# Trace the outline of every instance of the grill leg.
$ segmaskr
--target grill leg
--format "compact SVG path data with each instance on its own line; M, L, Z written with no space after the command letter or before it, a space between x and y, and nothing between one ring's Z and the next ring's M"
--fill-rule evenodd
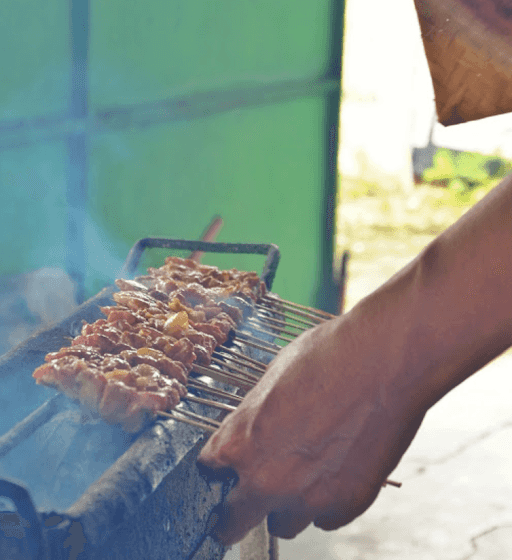
M265 520L249 532L245 538L240 543L240 560L278 560L278 538L269 535L267 527L267 520Z

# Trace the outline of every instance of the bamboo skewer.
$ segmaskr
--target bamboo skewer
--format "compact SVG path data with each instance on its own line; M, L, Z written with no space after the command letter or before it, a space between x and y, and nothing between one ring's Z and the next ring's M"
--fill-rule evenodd
M199 379L195 379L189 376L188 383L189 388L207 393L209 393L214 396L225 399L229 399L239 404L243 401L242 397L227 392L217 388L211 387Z
M309 321L304 321L303 319L299 319L290 314L285 311L283 311L257 304L254 306L259 310L261 315L261 310L272 313L277 314L294 321L305 325L309 328L316 326L321 323L316 323Z
M384 488L386 485L390 485L399 488L403 485L402 484L401 482L396 482L388 479L384 481L382 485Z
M236 386L242 389L247 391L251 389L256 383L246 379L242 379L234 374L217 369L198 365L194 365L193 371L201 375L205 375L214 379L221 382Z
M271 325L275 328L282 328L287 327L296 329L302 332L308 329L305 327L289 323L289 322L279 320L272 317L262 316L264 315L259 315L258 318L253 317L248 318L262 323L267 323ZM295 336L299 336L296 333Z
M214 363L218 364L227 368L236 374L241 375L256 383L259 379L257 376L247 373L233 365L228 364L223 360L217 359L219 358L212 357L211 360Z
M234 350L230 348L224 346L220 346L220 348L224 352L228 353L240 359L253 364L259 369L265 372L267 365L262 362L256 360L240 352Z
M237 409L233 406L208 399L206 399L189 394L188 393L184 400L197 403L227 411L231 412Z
M245 344L264 351L270 353L277 355L281 347L274 345L271 346L257 338L243 332L239 331L235 331L238 338L237 341L241 343ZM258 342L253 342L254 339Z
M248 322L252 327L253 323L257 329L258 325L261 329L262 326L268 329L274 329L281 335L290 337L292 340L299 336L299 333L293 333L284 329L280 326L275 325L262 319L250 318L249 317ZM267 333L270 334L275 335L272 333Z
M263 299L263 307L268 306L265 308L276 312L286 314L286 312L291 313L305 319L312 321L312 325L320 324L326 321L327 319L316 316L315 315L297 310L295 310L285 306L280 306L277 304L268 302Z
M180 408L175 408L173 411L174 413L178 413L197 421L202 422L205 424L209 424L216 428L220 426L221 422L207 417L206 416L202 416L191 411Z
M159 411L157 414L168 419L172 419L176 421L188 424L201 429L208 432L212 433L216 431L215 427L200 423L185 417L179 417L173 414L162 411Z
M234 330L235 335L243 337L244 339L248 339L265 347L279 351L282 347L276 343L265 340L260 338L251 332L247 332L244 330ZM244 329L246 328L243 324L240 329ZM275 336L271 334L270 336Z
M292 338L288 338L280 335L275 334L271 332L263 330L262 328L255 325L254 326L251 322L250 326L244 326L243 329L250 329L259 332L263 334L277 339L288 343L295 339L297 337L292 336Z
M297 308L301 310L305 311L322 316L328 319L336 318L336 315L314 308L286 300L281 299L273 295L267 293L266 295L261 298L261 299L279 303L292 308Z
M233 363L234 363L242 367L249 368L253 369L259 373L263 373L264 371L251 364L245 363L241 360L229 354L223 354L217 353L212 355L211 359L216 363L220 363L225 364L224 360L228 360ZM255 374L249 374L253 377L257 377ZM222 360L219 359L222 358Z

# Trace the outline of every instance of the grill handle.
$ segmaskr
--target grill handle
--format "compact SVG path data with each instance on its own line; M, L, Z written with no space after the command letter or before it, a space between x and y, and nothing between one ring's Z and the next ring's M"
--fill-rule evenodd
M42 560L47 558L46 549L40 519L27 489L12 481L0 478L0 497L5 497L12 501L17 512L0 512L0 553L14 554L13 545L18 549L16 557L28 560Z
M122 277L132 277L136 272L141 256L146 249L157 248L165 248L181 250L221 253L258 254L267 256L261 276L268 290L271 289L280 258L279 248L273 244L225 243L148 237L138 240L130 250L122 270Z

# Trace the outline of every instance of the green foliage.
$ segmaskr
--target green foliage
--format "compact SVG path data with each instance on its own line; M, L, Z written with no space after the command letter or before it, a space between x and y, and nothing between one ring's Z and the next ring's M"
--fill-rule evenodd
M480 154L467 152L457 152L441 147L434 155L432 167L424 171L422 179L427 183L446 187L455 193L462 194L477 188L493 185L512 170L512 162L508 161L496 156L485 156Z

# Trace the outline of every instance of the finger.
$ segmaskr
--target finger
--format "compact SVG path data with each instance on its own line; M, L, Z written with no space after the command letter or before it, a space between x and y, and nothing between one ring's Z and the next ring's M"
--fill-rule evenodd
M214 511L218 519L212 530L213 537L226 546L239 542L251 529L259 524L269 513L270 507L267 501L259 496L250 495L238 486L228 494L224 503L220 504Z
M292 539L306 528L311 523L313 519L311 515L307 515L305 512L295 513L287 510L286 512L273 512L269 514L267 522L269 533L274 536L287 539Z
M246 422L243 415L240 416L236 410L226 417L217 431L213 433L204 446L198 457L198 462L213 469L220 469L226 467L236 468L243 463L247 455L247 438L245 432Z

